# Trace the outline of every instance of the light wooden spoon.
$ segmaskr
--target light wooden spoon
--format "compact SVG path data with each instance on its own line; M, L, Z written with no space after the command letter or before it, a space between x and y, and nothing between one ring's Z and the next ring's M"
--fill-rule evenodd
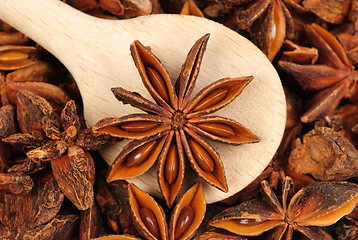
M249 41L238 34L222 25L203 18L178 15L152 15L118 21L98 19L84 14L57 0L0 0L0 18L27 35L57 57L68 69L74 77L82 94L86 122L89 127L104 117L119 117L140 111L132 107L119 103L110 91L111 88L120 86L128 90L137 92L148 99L152 99L144 87L130 55L129 47L135 38L151 48L155 55L160 59L174 80L178 75L187 53L196 40L207 33L211 34L193 96L202 88L214 81L226 77L254 76L254 80L245 88L242 94L229 105L215 114L236 120L253 131L262 141L258 143L235 146L217 143L211 143L223 161L228 183L229 193L224 193L209 185L205 185L206 200L210 203L224 199L243 189L260 174L270 161L280 143L285 126L286 114L285 97L280 80L274 68L263 53ZM152 195L161 196L156 177L156 170L154 166L150 171L140 177L129 180ZM112 145L102 151L102 155L108 164L112 163L127 141ZM194 181L188 170L181 190L186 190Z

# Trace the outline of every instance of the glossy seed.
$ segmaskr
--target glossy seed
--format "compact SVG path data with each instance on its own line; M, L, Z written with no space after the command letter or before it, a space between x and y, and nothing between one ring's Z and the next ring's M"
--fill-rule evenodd
M171 144L169 149L166 161L164 173L165 173L165 178L168 184L172 184L175 180L177 178L178 172L178 153L175 145L173 144Z
M174 238L177 239L181 237L187 230L191 225L194 219L195 215L195 210L193 207L189 206L185 206L181 211L177 220L174 234Z
M153 140L139 147L132 152L127 156L126 165L126 166L130 167L135 166L140 164L145 160L146 160L155 147L157 142L155 141L157 140Z
M195 159L197 163L200 167L203 170L207 172L212 172L214 169L214 162L213 160L206 150L196 141L190 138L188 142L189 144Z
M149 208L143 207L145 208L141 208L139 212L140 214L141 219L146 227L152 235L158 239L160 239L160 235L158 223L156 218L153 212Z
M215 105L221 101L226 97L227 91L226 89L216 89L208 94L198 102L196 106L194 107L194 111L200 111L208 108Z
M236 134L235 133L231 127L227 125L218 123L200 123L196 125L201 129L214 135L222 137L231 137Z
M20 51L7 51L0 55L0 61L3 62L11 63L12 62L17 62L28 59L29 55L25 53Z
M121 128L126 131L129 132L145 132L159 125L155 122L145 121L133 121L131 122L126 122L121 125Z
M163 79L159 72L155 69L150 67L147 67L146 70L149 80L153 86L156 90L159 95L167 102L169 102L169 97L168 93L167 88Z

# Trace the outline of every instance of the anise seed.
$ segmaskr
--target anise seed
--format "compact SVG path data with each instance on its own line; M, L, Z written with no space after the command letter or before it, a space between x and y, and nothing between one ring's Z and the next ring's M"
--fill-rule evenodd
M157 220L153 212L148 208L145 207L140 209L140 216L144 224L152 235L158 239L160 239L160 234Z
M226 89L217 89L213 91L206 95L206 97L200 100L198 104L195 106L194 111L200 111L205 109L216 104L222 100L226 97L227 91Z
M2 62L6 62L8 63L22 61L27 59L28 58L28 54L25 53L20 51L9 51L0 55L0 61Z
M223 124L215 123L200 123L196 125L203 130L204 130L212 134L222 137L230 137L235 135L235 133L231 127L227 125Z
M191 225L194 219L195 215L195 210L193 207L189 206L185 206L181 211L178 218L175 229L174 236L175 239L179 239Z
M155 147L157 143L157 141L155 140L151 140L153 141L148 142L136 149L131 153L128 156L126 162L126 166L130 167L133 166L138 165L144 161L146 159L147 159L150 154Z
M158 124L154 122L146 121L136 121L132 122L126 122L121 125L121 128L126 131L129 132L144 132L149 130L157 126Z
M156 69L149 67L146 68L147 75L150 81L153 85L153 86L157 91L162 98L167 102L169 102L169 98L167 90L167 88L163 79L160 74Z
M210 155L208 153L199 143L192 139L189 139L188 142L193 153L196 161L202 170L206 171L207 172L212 172L214 169L214 162Z
M172 184L175 180L177 178L178 172L178 161L179 161L178 157L178 153L176 150L176 149L175 145L172 144L169 149L165 166L165 178L168 184Z

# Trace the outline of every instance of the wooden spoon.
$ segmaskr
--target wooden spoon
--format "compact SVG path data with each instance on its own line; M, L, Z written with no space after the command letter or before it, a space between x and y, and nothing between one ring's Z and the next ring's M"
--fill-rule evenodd
M136 38L145 45L150 46L155 55L160 59L172 77L176 79L187 54L194 42L206 33L211 34L193 96L202 88L214 81L225 77L254 76L254 80L246 87L242 94L229 105L215 114L236 120L253 131L262 140L258 143L233 146L217 143L211 143L223 160L229 188L229 193L224 193L205 183L205 195L208 203L224 199L238 192L255 179L264 169L270 161L278 147L285 127L286 113L285 98L279 77L265 55L252 43L235 32L215 22L202 18L178 15L152 15L117 21L94 18L78 11L58 0L0 0L0 18L31 38L57 57L68 69L76 80L83 99L86 123L90 127L104 117L119 117L140 111L132 107L119 103L112 94L110 88L120 86L128 90L137 92L146 98L152 99L143 85L137 70L130 56L129 46ZM156 168L155 167L140 177L129 180L152 195L161 196L156 177ZM101 152L107 163L111 164L128 140L108 147ZM183 191L189 188L194 180L188 170L182 187Z

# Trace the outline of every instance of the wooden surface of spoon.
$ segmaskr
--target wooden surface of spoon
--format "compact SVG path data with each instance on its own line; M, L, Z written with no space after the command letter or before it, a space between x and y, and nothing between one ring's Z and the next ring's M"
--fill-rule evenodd
M254 80L246 87L242 94L229 105L215 114L233 119L243 124L262 140L258 143L233 146L225 144L210 142L223 161L229 189L227 194L205 183L205 193L208 204L229 197L244 188L260 174L271 160L280 143L286 122L286 109L284 92L278 75L266 56L252 43L235 32L219 24L207 19L190 16L174 15L151 15L125 20L105 20L91 17L76 10L58 0L0 0L0 19L8 23L31 38L58 58L69 70L78 84L83 100L86 124L90 127L102 118L109 117L118 117L140 111L128 105L124 105L116 100L110 89L119 86L131 91L136 91L144 97L151 99L141 80L130 55L129 46L136 39L145 45L150 46L155 55L161 60L173 79L177 78L189 50L196 40L207 33L211 34L193 96L202 88L219 79L226 77L254 76ZM152 195L161 196L157 182L156 165L142 176L129 180ZM123 141L104 148L101 153L108 164L112 163L127 141ZM181 191L188 189L196 178L187 170Z

